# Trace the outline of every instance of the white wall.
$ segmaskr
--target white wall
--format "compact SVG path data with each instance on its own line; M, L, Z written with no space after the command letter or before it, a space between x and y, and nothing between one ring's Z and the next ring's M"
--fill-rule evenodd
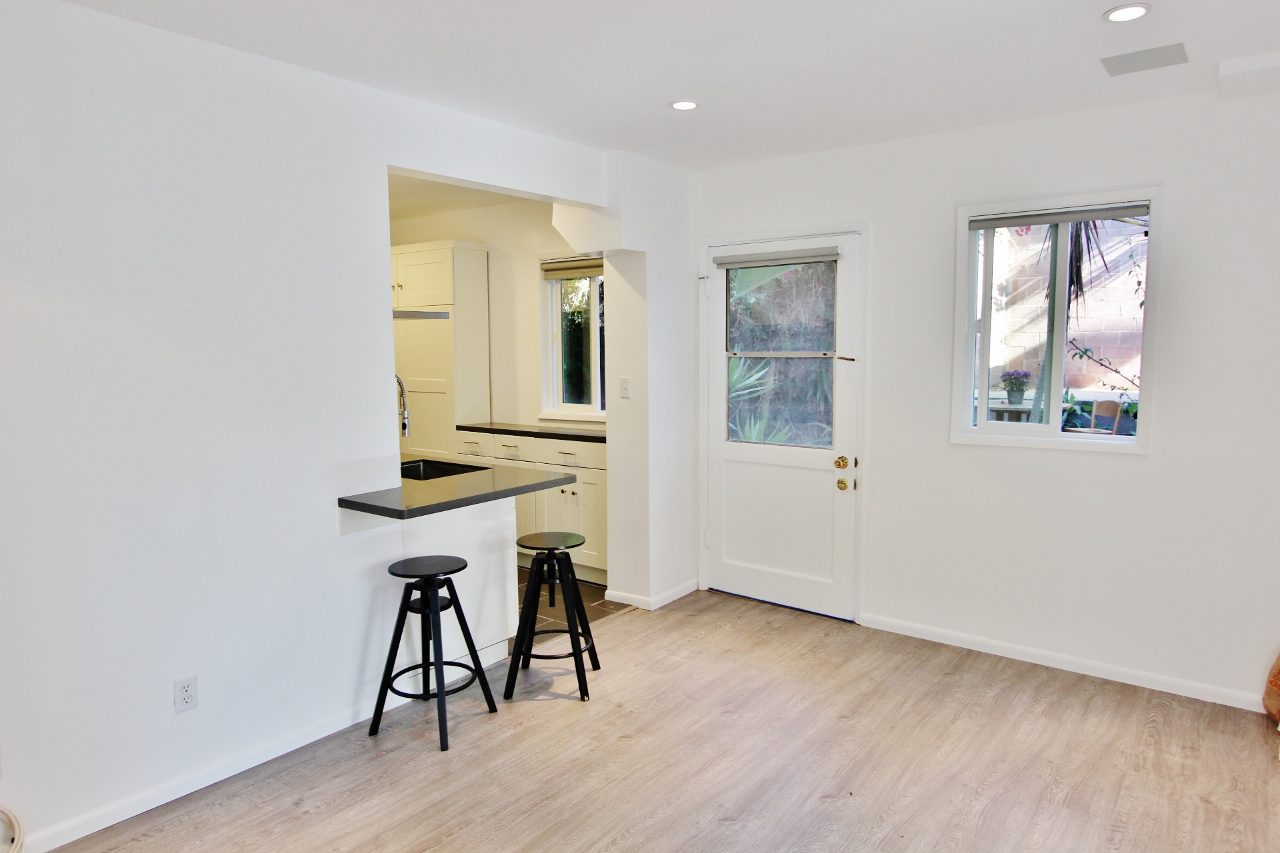
M659 607L697 588L697 374L698 291L697 269L690 215L692 181L688 173L633 156L611 155L611 197L619 198L623 241L629 247L647 249L644 265L646 320L647 453L649 516L648 606ZM617 382L610 390L609 406L616 406Z
M570 255L575 251L552 225L552 204L545 202L519 200L512 203L396 220L391 223L392 245L449 239L483 242L489 247L490 343L492 421L536 423L542 410L542 356L543 281L539 265L543 258Z
M602 211L556 204L552 221L571 244L580 249L591 246L604 250L610 291L606 321L608 325L607 400L609 427L609 598L647 608L659 607L696 588L697 380L696 359L697 277L688 218L692 176L684 170L616 152L610 155L610 206ZM631 380L632 398L620 398L618 385L623 376Z
M386 182L388 164L599 206L607 202L607 159L598 152L346 83L314 73L46 0L10 0L0 7L0 307L0 363L5 364L0 432L0 800L20 813L36 851L127 816L368 716L395 604L384 566L402 554L398 524L339 524L337 496L396 485L396 437L385 416L393 404ZM200 708L179 717L171 709L171 681L187 673L199 676Z
M870 284L862 528L865 545L860 612L864 623L1255 709L1270 662L1280 648L1274 606L1280 595L1272 540L1274 487L1280 468L1275 432L1280 406L1264 372L1224 367L1272 363L1273 320L1280 312L1272 244L1280 228L1280 97L1224 101L1207 95L1055 117L718 170L701 179L698 226L706 237L752 231L777 234L840 223L867 223ZM956 207L961 204L1156 184L1163 188L1163 210L1153 217L1151 293L1154 326L1145 359L1142 429L1150 432L1150 453L1140 456L953 445L949 440Z

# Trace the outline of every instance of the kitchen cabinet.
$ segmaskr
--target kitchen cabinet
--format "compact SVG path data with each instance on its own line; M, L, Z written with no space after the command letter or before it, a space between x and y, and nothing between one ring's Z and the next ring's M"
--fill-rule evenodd
M393 319L396 373L404 383L409 416L409 437L401 436L401 452L451 452L456 433L454 429L454 351L453 324L447 320Z
M455 431L454 444L454 453L459 456L476 456L494 458L494 436L485 434Z
M577 476L578 483L516 497L517 536L540 531L560 530L580 533L587 541L582 547L572 550L574 565L583 567L582 579L600 583L606 581L607 561L607 497L606 444L602 442L458 430L453 443L453 454L461 461L475 461L476 457L488 458L496 463L547 471L571 473Z
M540 440L526 436L516 436L504 434L492 435L494 447L493 455L496 459L518 461L546 461L536 458L536 447Z
M542 469L575 474L578 479L576 483L535 493L537 529L577 532L584 536L586 543L572 552L574 563L605 570L607 566L606 514L607 474L603 470L542 465Z
M435 248L397 247L392 250L392 275L393 307L399 309L409 309L428 306L454 304L453 253L451 248L441 247Z
M598 442L589 442L561 439L538 438L536 445L537 461L548 464L599 469L606 469L606 444Z
M394 328L396 372L405 385L410 435L400 437L401 452L459 453L455 425L489 418L488 254L482 245L457 241L444 241L392 247Z

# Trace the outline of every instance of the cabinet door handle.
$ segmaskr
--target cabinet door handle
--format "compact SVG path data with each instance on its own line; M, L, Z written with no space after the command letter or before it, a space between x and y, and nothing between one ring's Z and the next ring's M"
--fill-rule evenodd
M518 449L518 445L504 444L499 445L504 448L511 449Z
M578 492L576 491L572 491L571 494L573 496L577 496Z

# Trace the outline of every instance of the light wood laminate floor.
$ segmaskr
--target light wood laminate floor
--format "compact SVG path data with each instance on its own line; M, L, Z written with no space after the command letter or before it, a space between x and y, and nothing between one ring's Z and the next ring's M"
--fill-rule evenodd
M1280 851L1280 788L1275 733L1261 715L904 637L716 593L700 591L656 612L629 611L600 622L597 633L603 669L590 675L592 702L577 702L571 667L540 661L522 677L515 699L488 716L476 687L449 699L451 751L440 753L432 706L415 702L388 713L375 740L359 725L66 847L72 851L506 851L1013 851ZM499 694L504 669L490 674Z

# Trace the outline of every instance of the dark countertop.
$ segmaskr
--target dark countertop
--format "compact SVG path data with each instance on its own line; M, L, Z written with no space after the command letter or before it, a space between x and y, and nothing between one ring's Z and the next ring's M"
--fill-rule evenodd
M339 507L397 519L408 519L569 484L577 481L575 475L556 472L546 472L493 463L484 470L422 481L402 479L400 487L338 498ZM431 457L421 454L405 456L406 459Z
M541 437L599 443L606 443L606 434L604 429L585 425L563 426L522 424L501 422L484 422L457 425L456 430L461 431L533 437Z

